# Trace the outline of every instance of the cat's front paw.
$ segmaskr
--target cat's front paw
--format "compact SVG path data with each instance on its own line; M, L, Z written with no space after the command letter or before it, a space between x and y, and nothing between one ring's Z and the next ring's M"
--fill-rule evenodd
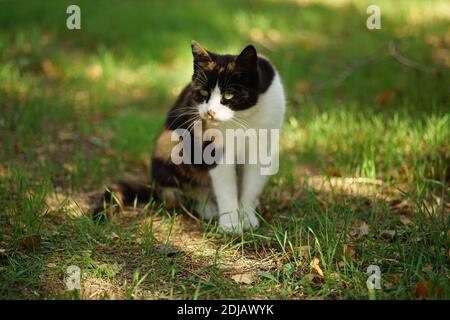
M239 215L235 212L233 213L228 213L220 215L219 220L219 230L229 233L232 233L241 234L243 230L243 224L241 220L240 222Z
M244 213L244 230L255 230L259 228L259 220L255 214L253 210L245 210Z
M255 214L252 212L249 213L245 212L244 217L244 230L251 230L249 229L255 230L259 228L259 221Z

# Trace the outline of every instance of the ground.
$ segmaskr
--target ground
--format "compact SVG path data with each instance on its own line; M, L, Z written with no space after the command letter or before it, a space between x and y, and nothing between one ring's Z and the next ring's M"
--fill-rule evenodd
M257 298L292 299L450 299L449 184L449 126L450 8L447 1L380 1L382 30L368 30L365 25L369 2L353 0L233 1L162 1L140 2L80 1L82 30L66 30L67 1L3 1L0 16L0 295L1 299L24 299L168 299ZM118 179L146 179L149 171L149 155L168 109L192 73L190 42L194 38L212 51L236 53L250 42L275 63L283 80L288 100L286 121L282 132L280 173L272 177L261 200L262 228L239 237L220 233L215 223L202 222L181 211L172 212L152 202L126 209L107 223L95 223L89 216L93 198ZM82 268L81 291L66 291L66 268L72 264ZM367 290L368 266L377 265L381 273L381 289Z

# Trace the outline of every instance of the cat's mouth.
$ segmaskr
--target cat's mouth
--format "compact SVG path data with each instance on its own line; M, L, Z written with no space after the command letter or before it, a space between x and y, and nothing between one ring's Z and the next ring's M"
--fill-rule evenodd
M222 109L217 111L213 111L209 109L205 112L200 112L199 114L201 119L203 119L207 123L216 126L222 123L230 121L233 117L233 111L226 109Z
M200 115L201 119L205 121L208 125L217 126L222 122L224 121L220 121L220 120L209 117L206 115Z

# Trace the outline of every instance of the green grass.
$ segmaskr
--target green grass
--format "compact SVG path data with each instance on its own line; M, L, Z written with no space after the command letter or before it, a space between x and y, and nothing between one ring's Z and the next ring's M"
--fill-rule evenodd
M450 299L449 139L450 127L449 75L450 57L449 7L446 1L377 1L382 11L382 30L369 31L365 27L367 1L231 1L150 1L77 1L82 10L82 30L70 31L65 28L67 1L1 1L0 22L0 298L5 299L202 299L225 298L323 299ZM261 229L239 237L218 233L215 223L198 223L182 212L170 212L153 204L128 209L108 223L96 225L87 214L95 197L108 185L121 177L146 177L149 170L149 155L169 107L192 74L190 42L193 38L217 52L237 52L250 42L275 63L283 79L288 99L288 111L282 136L280 173L272 178L263 195ZM388 41L394 41L401 53L413 61L440 70L435 76L402 65L386 54ZM65 269L72 264L82 269L82 291L70 292L65 289ZM368 265L380 266L382 290L369 291L366 285ZM332 85L343 71L376 53L380 61L353 69L345 81ZM237 280L243 273L246 283Z

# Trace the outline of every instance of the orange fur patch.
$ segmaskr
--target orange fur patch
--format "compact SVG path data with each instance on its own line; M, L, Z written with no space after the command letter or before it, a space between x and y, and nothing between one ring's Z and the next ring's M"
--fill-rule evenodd
M159 137L157 141L155 149L154 154L155 157L161 160L167 161L171 159L171 154L173 147L177 145L179 143L176 141L171 141L171 135L173 131L171 130L164 130Z

